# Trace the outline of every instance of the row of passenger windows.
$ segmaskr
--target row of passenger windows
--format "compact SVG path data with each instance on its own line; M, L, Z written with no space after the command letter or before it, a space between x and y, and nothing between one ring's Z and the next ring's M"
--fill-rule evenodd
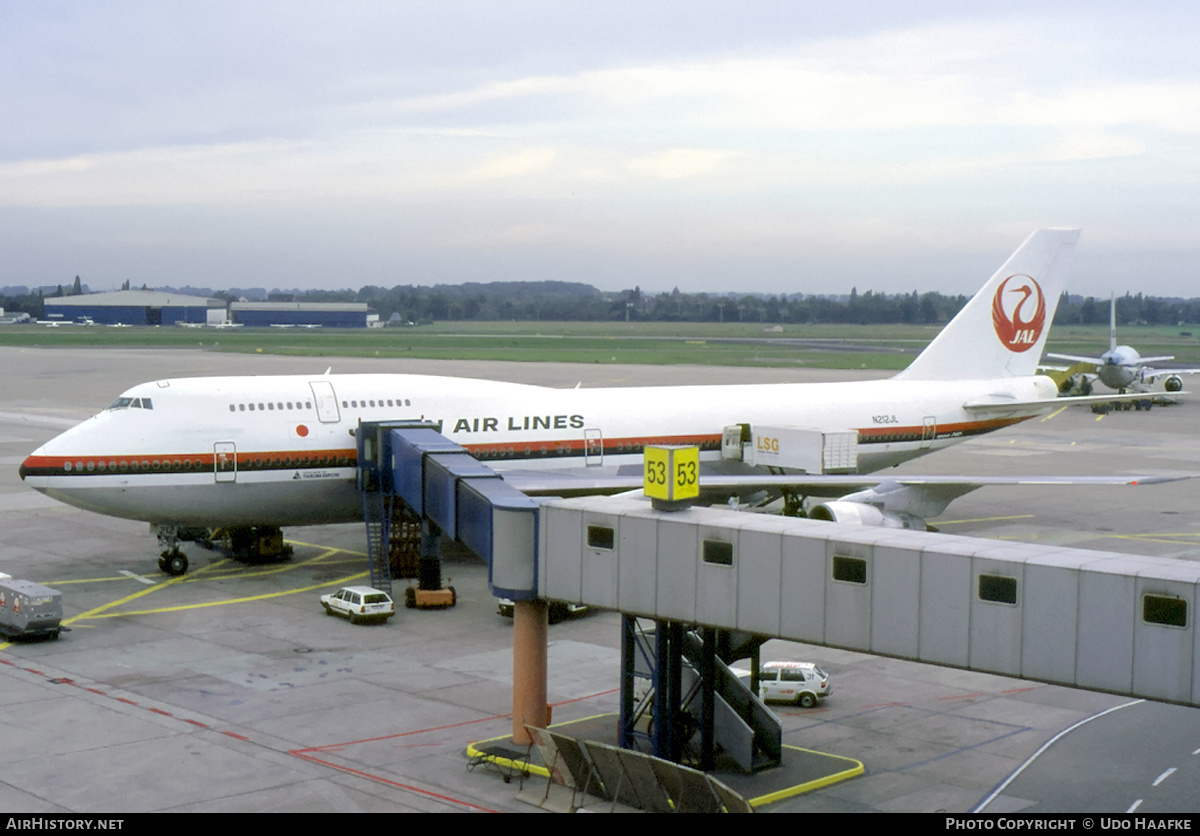
M311 399L303 402L268 402L229 404L229 412L262 411L286 411L302 409L310 410L314 407ZM341 404L343 408L365 408L411 406L411 402L406 399L393 398L392 399L342 400ZM131 405L120 403L131 399L119 399L110 408L117 408ZM144 408L151 408L149 399L143 398ZM134 407L139 404L134 402Z
M259 403L239 404L229 404L229 412L260 411L280 411L298 409L312 409L312 401L298 402Z
M381 399L340 401L343 408L365 408L410 406L411 402L407 399Z
M155 460L71 461L64 462L63 468L65 473L78 472L99 473L154 472L165 470L185 471L194 470L210 470L215 467L212 457L192 457L188 458ZM244 458L235 464L238 469L311 466L349 466L355 462L351 456L344 454L332 454L327 454ZM233 459L226 459L216 465L217 470L226 472L235 470Z
M146 472L172 468L185 470L211 468L211 460L189 458L185 459L166 460L102 461L88 461L64 462L64 472L98 472L125 473L131 471L142 471Z

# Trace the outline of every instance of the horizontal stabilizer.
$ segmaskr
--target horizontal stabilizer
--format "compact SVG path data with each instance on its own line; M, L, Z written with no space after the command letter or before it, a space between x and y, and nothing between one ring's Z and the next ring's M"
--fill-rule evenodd
M963 409L975 415L998 417L1039 407L1047 411L1051 409L1076 405L1123 402L1145 401L1153 393L1141 392L1133 392L1121 394L1115 393L1106 395L1070 396L1061 397L1051 400L1042 400L1024 401L1000 399L968 402L963 404ZM1188 391L1169 392L1172 397L1191 395Z

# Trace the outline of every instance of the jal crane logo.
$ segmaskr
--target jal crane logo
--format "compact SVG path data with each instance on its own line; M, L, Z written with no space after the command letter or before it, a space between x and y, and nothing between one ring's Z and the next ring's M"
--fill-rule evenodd
M1038 283L1030 276L1018 274L1007 278L1000 283L993 300L992 315L995 332L1002 343L1011 351L1024 352L1036 344L1045 326L1046 309L1044 296Z

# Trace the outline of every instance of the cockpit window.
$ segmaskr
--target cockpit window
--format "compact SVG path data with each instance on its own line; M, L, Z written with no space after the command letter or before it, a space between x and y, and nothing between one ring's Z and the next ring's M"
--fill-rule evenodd
M134 408L153 409L152 398L138 398L120 397L110 405L107 409L111 410L116 409Z

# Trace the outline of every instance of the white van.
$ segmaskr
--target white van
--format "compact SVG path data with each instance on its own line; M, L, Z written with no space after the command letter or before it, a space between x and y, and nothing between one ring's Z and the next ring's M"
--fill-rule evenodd
M815 706L819 700L831 694L832 688L828 674L812 663L800 662L772 661L763 664L760 669L759 688L759 698L765 701L782 701L793 702L803 707L808 708Z

